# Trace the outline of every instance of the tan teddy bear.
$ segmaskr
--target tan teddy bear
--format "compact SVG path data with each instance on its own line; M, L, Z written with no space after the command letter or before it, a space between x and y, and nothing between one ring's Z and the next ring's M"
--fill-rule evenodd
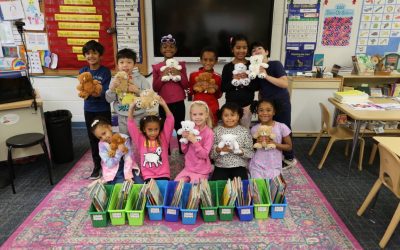
M135 100L137 108L144 109L148 110L154 108L158 103L159 105L160 96L152 90L150 89L146 89L141 92L139 97Z
M124 145L122 152L124 153L124 154L128 152L128 148L125 145L126 139L122 137L119 133L114 133L116 134L113 134L110 145L110 149L108 153L109 157L114 157L116 153L116 149L117 150L119 145Z
M204 93L214 94L217 91L218 87L215 83L215 81L212 76L212 74L207 72L202 72L204 73L201 73L196 77L195 78L196 83L194 84L193 89L196 92L201 93L205 92Z
M270 149L275 149L276 147L276 145L271 143L269 145L267 142L267 138L274 139L275 139L276 135L272 133L272 126L262 125L260 125L257 130L253 137L255 139L258 141L261 139L261 142L257 142L253 145L253 148L260 149L262 148L267 150Z
M82 72L78 77L79 83L77 87L79 97L84 98L82 99L86 99L90 96L97 97L101 96L102 86L98 80L94 80L90 72Z
M118 71L114 77L118 80L120 84L115 88L115 91L121 100L121 104L124 105L128 105L133 102L136 98L136 96L128 91L129 87L129 79L128 74L124 71Z

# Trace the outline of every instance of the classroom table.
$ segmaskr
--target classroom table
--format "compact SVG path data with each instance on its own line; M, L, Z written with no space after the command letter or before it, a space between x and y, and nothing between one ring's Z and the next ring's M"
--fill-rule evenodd
M354 124L355 130L353 138L352 149L349 163L348 168L348 174L349 174L352 161L354 156L354 152L358 142L358 139L362 122L369 121L400 121L400 110L372 110L374 111L368 110L369 111L361 110L356 110L352 108L348 105L344 103L341 103L334 98L328 98L329 102L333 104L337 110L339 110L354 120ZM397 102L391 98L369 98L369 102L370 101L377 104L382 103L392 103Z
M390 150L398 156L400 157L400 137L390 137L376 136L372 138L374 139L374 140L390 149Z

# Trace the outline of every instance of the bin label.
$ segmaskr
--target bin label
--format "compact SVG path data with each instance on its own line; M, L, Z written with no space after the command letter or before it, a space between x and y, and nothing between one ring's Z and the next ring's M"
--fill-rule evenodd
M231 209L221 209L221 213L224 214L231 214Z
M184 218L193 218L194 217L193 213L189 213L185 212L184 214Z
M167 214L176 215L176 211L178 210L172 209L167 209Z
M93 215L92 218L94 221L99 221L103 220L103 216L101 215Z
M133 218L139 218L140 216L140 214L138 213L130 213L130 217Z
M115 218L121 218L122 216L122 214L120 213L112 213L112 217Z
M258 207L258 212L266 212L267 211L267 207Z
M150 211L152 213L160 213L160 209L158 208L151 208Z
M241 209L241 214L246 215L252 214L251 213L250 209Z
M274 211L277 212L283 212L284 211L284 207L282 206L278 206L274 208Z
M215 214L215 211L213 210L205 210L205 215L212 216L216 215Z

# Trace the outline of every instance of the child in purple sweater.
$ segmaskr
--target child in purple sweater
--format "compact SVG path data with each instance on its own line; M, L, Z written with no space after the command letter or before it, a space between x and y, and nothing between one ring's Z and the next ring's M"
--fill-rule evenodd
M182 150L185 155L185 168L179 173L175 179L177 181L184 179L185 182L197 183L202 179L207 179L212 171L212 168L209 155L214 143L214 134L211 128L212 124L209 108L204 101L194 101L190 107L190 115L191 119L195 124L195 128L201 133L197 136L190 132L183 132L181 137L187 139L188 143L186 144L182 143L181 146Z

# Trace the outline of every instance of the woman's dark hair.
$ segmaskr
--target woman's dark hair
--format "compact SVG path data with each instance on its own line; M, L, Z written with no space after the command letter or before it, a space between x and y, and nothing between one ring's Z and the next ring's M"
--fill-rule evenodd
M89 40L91 41L86 42L82 48L82 51L83 55L84 55L90 51L90 50L98 52L101 55L103 55L104 51L104 47L98 42L94 40Z
M102 126L111 126L111 125L110 121L107 120L102 117L95 117L90 125L90 131L93 135L97 127Z
M241 34L238 34L232 37L231 38L230 44L230 48L233 49L237 42L240 41L245 41L249 46L249 42L248 39L245 35Z
M232 111L233 113L237 113L239 116L239 121L243 116L243 108L242 108L237 104L232 102L228 102L224 104L218 112L218 120L221 120L222 118L223 111L227 109Z
M267 103L271 104L271 105L274 109L276 114L278 110L277 109L277 104L274 100L268 99L262 99L258 101L253 101L253 102L250 107L250 109L253 114L258 112L258 110L259 106L263 103Z
M163 119L158 116L152 115L142 117L139 123L139 128L142 133L146 138L146 147L149 147L148 142L148 138L145 132L145 128L148 123L154 122L159 124L160 128L160 135L162 131L164 124L164 119ZM157 137L157 141L161 146L161 142L159 137Z
M215 59L218 60L218 55L217 50L213 47L208 47L210 46L206 47L205 47L201 50L200 55L200 59L202 59L204 53L206 52L210 52L214 53Z

